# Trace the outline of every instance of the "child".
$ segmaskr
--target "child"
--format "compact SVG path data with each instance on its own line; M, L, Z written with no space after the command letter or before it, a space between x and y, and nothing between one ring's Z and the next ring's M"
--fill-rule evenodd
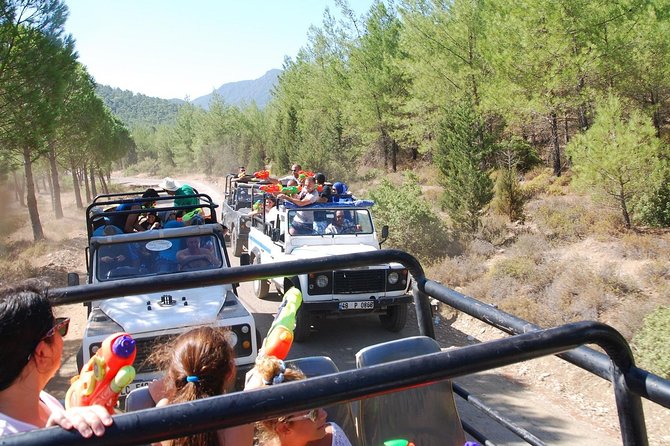
M150 387L153 399L159 399L157 407L169 404L180 403L223 394L233 386L236 373L233 352L226 338L227 330L214 327L200 327L181 334L174 342L163 345L160 350L152 354L151 361L159 365L165 372L165 378ZM244 425L212 432L208 432L161 442L161 446L196 446L206 445L233 446L238 445L242 446L251 445L253 440L253 425Z
M326 422L327 412L322 409L313 409L257 423L257 427L260 446L327 446L352 446L342 429L336 423ZM285 366L283 361L271 356L259 356L254 369L255 378L262 380L265 385L274 385L287 382L305 379L305 375L299 370Z

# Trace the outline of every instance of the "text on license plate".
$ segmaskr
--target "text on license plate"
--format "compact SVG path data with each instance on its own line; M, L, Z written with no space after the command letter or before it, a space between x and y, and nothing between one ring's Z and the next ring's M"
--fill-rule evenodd
M339 310L349 310L370 309L374 308L374 300L368 300L366 301L342 302L339 303Z
M137 382L134 382L127 386L120 392L120 396L125 396L133 390L138 389L136 388L144 387L149 385L149 381L141 381Z

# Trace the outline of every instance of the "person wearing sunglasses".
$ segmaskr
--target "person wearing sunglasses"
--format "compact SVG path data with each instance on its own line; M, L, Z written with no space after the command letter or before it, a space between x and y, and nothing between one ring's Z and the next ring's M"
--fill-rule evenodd
M331 422L327 422L327 413L324 409L320 408L295 413L274 419L258 422L256 427L260 446L351 446L351 442L338 424ZM262 355L258 358L252 374L257 376L250 378L262 380L264 385L274 385L287 382L305 379L305 375L299 370L286 365L280 360L274 357Z
M26 282L21 284L0 289L0 356L3 360L0 366L0 436L33 430L40 428L57 425L69 430L75 428L83 437L99 436L103 435L106 427L112 425L112 418L103 406L78 407L65 410L58 400L44 391L46 385L56 374L60 367L63 350L63 337L67 334L70 318L55 318L50 302L42 288L35 283Z

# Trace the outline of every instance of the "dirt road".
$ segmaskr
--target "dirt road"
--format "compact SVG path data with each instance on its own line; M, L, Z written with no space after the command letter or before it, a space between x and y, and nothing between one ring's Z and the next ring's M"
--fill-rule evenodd
M547 358L466 377L456 381L481 399L549 444L564 445L587 444L612 445L621 444L610 384L584 374L574 375L573 367L556 358ZM367 345L392 339L417 334L415 319L411 319L402 333L392 334L382 329L375 317L367 318L325 321L305 344L295 344L291 356L330 355L341 370L354 368L354 354L361 348ZM466 316L453 317L445 312L435 332L442 347L461 346L503 336L496 330ZM70 378L75 372L75 354L80 345L85 323L85 308L81 305L59 307L58 312L70 316L73 320L71 332L65 343L64 364L58 375L49 385L48 390L58 397L63 397ZM75 241L64 246L62 251L50 253L52 264L64 263L69 271L85 272L84 254L85 238L82 216L73 215L67 223L69 233L63 238ZM456 397L462 417L502 445L527 444L505 430ZM253 312L262 335L266 332L277 306L278 296L272 292L268 299L261 301L253 297L250 284L243 284L240 289L240 296ZM660 427L670 425L667 410L646 410L651 434L650 444L670 445L670 439ZM220 203L222 193L220 183L202 178L188 178L187 182ZM132 178L123 180L141 187L158 184L155 179ZM228 253L235 263L239 260Z

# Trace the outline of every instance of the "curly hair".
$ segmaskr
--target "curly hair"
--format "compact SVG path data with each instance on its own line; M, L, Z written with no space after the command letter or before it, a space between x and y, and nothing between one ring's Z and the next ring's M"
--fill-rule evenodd
M274 385L283 382L302 380L306 378L305 374L298 369L289 366L285 366L283 362L275 357L262 355L257 357L255 365L256 372L266 385ZM257 436L261 444L268 444L277 436L275 428L277 424L281 421L283 417L257 422L256 427ZM281 375L281 380L276 379Z
M165 370L165 386L166 398L170 404L190 401L223 394L226 388L235 379L235 367L233 351L227 339L228 330L215 327L200 327L181 334L173 343L167 343L152 354L150 361L158 365L161 370ZM172 446L197 446L213 444L217 444L217 432L213 431L172 440Z

